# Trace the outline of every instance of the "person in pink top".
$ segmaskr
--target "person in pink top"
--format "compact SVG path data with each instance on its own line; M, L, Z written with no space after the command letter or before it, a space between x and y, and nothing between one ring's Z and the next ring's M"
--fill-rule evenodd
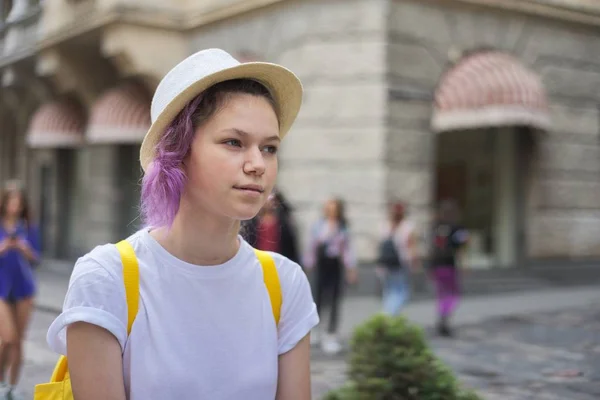
M342 350L336 335L339 321L339 306L341 301L344 277L350 285L357 281L357 263L348 228L343 200L337 198L328 200L324 207L323 217L311 228L308 244L308 249L305 255L304 266L309 269L315 268L315 302L319 315L325 302L330 303L330 318L327 333L322 340L322 348L324 352L334 354ZM314 332L313 344L321 342L318 332Z

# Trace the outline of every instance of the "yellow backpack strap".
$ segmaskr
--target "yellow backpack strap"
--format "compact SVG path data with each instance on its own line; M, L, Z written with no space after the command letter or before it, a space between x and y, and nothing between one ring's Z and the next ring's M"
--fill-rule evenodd
M268 252L254 249L256 255L262 267L264 282L268 292L276 325L279 324L282 301L282 295L279 278L274 259Z
M139 308L139 265L133 248L129 242L124 240L117 243L116 245L121 257L123 268L123 276L127 303L128 317L127 334L129 335Z

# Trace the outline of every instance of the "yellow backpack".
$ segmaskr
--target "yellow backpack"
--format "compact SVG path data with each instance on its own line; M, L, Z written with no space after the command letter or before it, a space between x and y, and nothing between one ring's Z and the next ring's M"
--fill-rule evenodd
M116 244L121 257L123 268L123 274L128 310L128 325L127 330L128 336L138 311L139 301L139 267L133 247L124 240ZM66 356L60 356L49 383L35 385L34 400L74 400ZM276 324L279 324L282 297L279 279L274 260L268 253L255 249L256 256L259 260L263 270L264 283L268 291Z

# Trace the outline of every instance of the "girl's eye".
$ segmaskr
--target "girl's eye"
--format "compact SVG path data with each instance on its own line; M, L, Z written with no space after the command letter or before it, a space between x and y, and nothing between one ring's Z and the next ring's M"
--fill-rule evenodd
M223 143L231 146L240 147L241 147L241 141L237 139L230 139L226 141Z
M277 146L266 146L262 149L265 151L272 154L276 154L278 150Z

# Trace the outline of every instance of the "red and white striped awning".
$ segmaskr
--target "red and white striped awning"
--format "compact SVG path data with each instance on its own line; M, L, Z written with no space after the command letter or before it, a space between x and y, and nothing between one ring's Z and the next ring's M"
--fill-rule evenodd
M544 130L549 128L550 120L545 90L538 76L521 64L519 60L509 54L498 51L482 51L467 56L460 61L442 77L434 96L434 109L432 119L432 129L437 132L485 127L518 125L523 126L530 126Z
M86 133L87 143L98 144L140 143L150 126L150 104L151 100L145 88L139 84L132 82L128 82L110 89L100 96L93 106L90 117L90 122Z
M83 144L85 120L83 115L83 111L81 106L73 100L64 99L46 103L39 107L30 120L26 139L30 148L53 148L76 147Z

